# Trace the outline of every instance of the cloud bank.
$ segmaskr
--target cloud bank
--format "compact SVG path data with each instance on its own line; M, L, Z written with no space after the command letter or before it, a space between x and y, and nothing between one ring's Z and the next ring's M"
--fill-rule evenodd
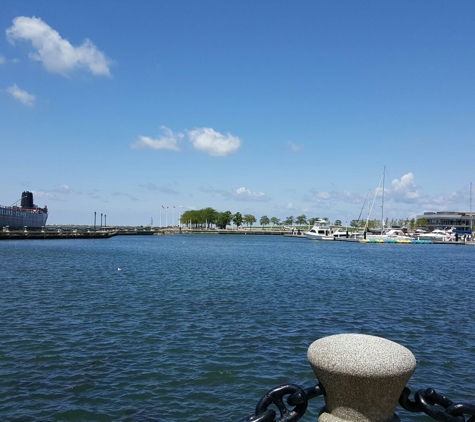
M24 90L21 90L15 83L13 86L7 88L7 92L11 94L12 96L23 104L27 106L34 106L35 96L31 94Z
M61 37L57 31L53 29L39 18L20 16L13 19L13 25L6 30L7 39L13 46L17 40L30 41L36 51L29 54L30 59L42 62L46 69L52 73L58 73L64 76L67 76L77 69L85 69L94 75L110 76L110 71L109 66L113 63L87 38L82 45L75 47L67 40Z

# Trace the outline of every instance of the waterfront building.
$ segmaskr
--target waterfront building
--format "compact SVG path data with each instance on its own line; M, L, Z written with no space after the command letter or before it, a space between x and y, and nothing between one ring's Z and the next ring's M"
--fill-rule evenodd
M424 212L423 215L417 215L417 219L427 219L427 226L430 231L439 227L454 227L458 230L469 230L472 226L473 216L475 213L467 212L442 211L438 212Z

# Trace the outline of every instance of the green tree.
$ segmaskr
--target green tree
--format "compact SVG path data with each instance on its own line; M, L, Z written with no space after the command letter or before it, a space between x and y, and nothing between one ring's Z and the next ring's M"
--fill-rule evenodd
M415 226L416 223L414 218L413 217L410 221L410 229L413 230L414 230Z
M279 219L276 217L271 217L270 222L274 225L272 226L279 225L281 224L280 219Z
M350 222L350 226L354 228L358 228L360 225L360 221L363 221L361 220L351 220Z
M196 227L197 225L201 223L201 216L199 211L197 210L188 210L183 213L180 219L183 224L191 224L191 225Z
M268 215L265 215L260 218L260 224L263 226L265 226L269 224L270 223L270 219L266 216Z
M226 229L226 226L231 224L232 219L233 215L230 211L226 211L224 212L218 213L217 221L216 224L218 228L222 229Z
M379 228L380 224L380 220L374 219L370 219L372 220L368 220L367 228L374 229Z
M422 219L417 219L416 222L416 226L419 227L427 227L428 223L428 220L425 218L420 218Z
M257 221L255 217L253 215L247 214L245 215L244 216L244 221L249 227L249 224L252 228L252 224L256 222Z
M292 226L294 222L294 218L293 216L289 216L284 220L284 224L286 225L290 225Z
M204 217L204 223L206 224L206 228L208 228L212 225L217 223L218 213L215 209L209 207L202 210L200 210L202 214L201 218L203 219Z
M335 220L334 225L337 226L342 226L342 224L341 220Z
M242 225L243 221L243 217L241 213L240 212L236 212L233 216L232 219L234 223L238 228Z
M307 224L307 219L305 215L306 214L302 214L302 215L296 217L296 224L302 226Z

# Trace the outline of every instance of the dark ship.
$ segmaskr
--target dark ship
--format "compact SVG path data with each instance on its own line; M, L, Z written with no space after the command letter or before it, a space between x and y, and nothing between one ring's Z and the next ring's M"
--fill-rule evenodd
M23 191L20 202L20 206L15 205L11 206L0 206L0 228L8 226L11 229L17 229L26 227L31 228L39 228L45 225L48 217L48 211L47 207L41 208L34 204L33 199L33 194L28 191Z

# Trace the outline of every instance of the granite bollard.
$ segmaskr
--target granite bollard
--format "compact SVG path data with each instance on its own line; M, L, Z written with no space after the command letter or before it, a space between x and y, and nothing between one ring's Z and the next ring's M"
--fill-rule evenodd
M325 406L320 413L319 422L395 422L400 420L394 413L401 393L415 369L416 363L415 357L410 350L392 341L379 337L360 334L339 334L317 340L311 344L308 350L308 359L315 374L325 390Z

